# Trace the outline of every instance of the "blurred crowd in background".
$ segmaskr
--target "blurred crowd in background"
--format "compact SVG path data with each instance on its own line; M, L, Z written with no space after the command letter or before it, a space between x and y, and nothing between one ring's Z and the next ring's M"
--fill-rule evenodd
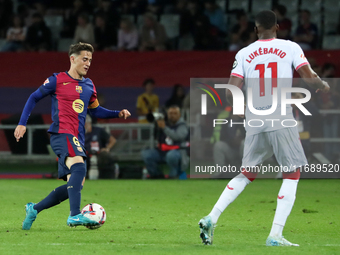
M276 13L279 25L278 38L296 41L306 51L316 49L340 49L340 24L339 19L340 1L334 0L159 0L0 0L0 48L2 52L21 52L68 51L70 43L84 42L93 44L96 51L158 51L181 50L217 51L222 50L235 52L256 40L254 16L263 9L271 9ZM176 129L184 121L189 122L188 115L191 98L182 84L175 84L171 95L167 94L169 100L160 103L159 97L153 88L161 85L150 77L141 84L145 90L136 100L138 123L154 123L161 130L154 135L159 144L169 144L169 134L174 135L170 143L183 151L188 149L183 144L188 141L187 135L181 137L181 143L177 140ZM336 66L331 61L320 65L314 58L308 58L311 66L321 78L327 79L331 86L331 93L325 94L312 92L312 99L307 105L313 117L307 118L294 107L294 116L299 122L300 137L306 153L308 157L313 147L310 143L310 137L337 138L340 121L338 113L327 113L319 110L340 110L340 86L335 78ZM242 157L242 141L244 137L244 131L229 128L225 130L219 129L211 130L211 137L206 137L214 147L215 161L232 161ZM340 160L340 147L335 143L325 143L322 149L325 156L331 160ZM232 106L228 106L219 113L220 118L232 118ZM176 114L173 123L168 121L170 107ZM146 165L153 165L146 152L143 156ZM173 168L175 175L180 175L182 170ZM159 177L154 165L155 177ZM158 156L166 161L164 154ZM103 97L100 104L105 105ZM142 134L146 139L149 134ZM295 98L303 95L295 94ZM161 121L165 119L166 125Z
M261 9L272 9L277 15L280 28L278 38L294 40L305 50L325 48L340 48L340 39L335 35L340 35L339 12L339 3L334 0L290 0L286 1L270 0L154 0L75 0L71 1L61 0L0 0L0 34L2 51L47 51L54 50L67 51L70 42L85 42L93 44L96 50L127 51L202 50L225 50L236 51L257 40L254 31L254 17Z

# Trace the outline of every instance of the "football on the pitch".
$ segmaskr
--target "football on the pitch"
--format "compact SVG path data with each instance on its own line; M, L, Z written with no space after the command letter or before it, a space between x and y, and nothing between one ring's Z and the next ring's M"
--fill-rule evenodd
M95 229L99 228L105 223L106 217L106 213L103 207L100 205L96 203L89 203L91 204L87 204L81 211L81 213L85 213L84 216L90 219L99 223L99 225L91 226L85 226L90 229Z

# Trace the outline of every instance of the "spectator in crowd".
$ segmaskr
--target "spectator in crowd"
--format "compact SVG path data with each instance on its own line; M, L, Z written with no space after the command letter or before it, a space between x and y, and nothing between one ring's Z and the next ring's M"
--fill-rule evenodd
M105 17L107 26L114 35L115 37L117 34L117 32L119 28L120 22L120 14L117 10L117 5L116 7L115 1L107 0L101 0L100 3L100 8L94 13L97 15L102 15Z
M286 14L287 10L285 6L281 5L277 5L274 7L274 11L277 17L277 23L279 26L279 30L277 33L277 38L287 40L292 38L290 36L291 32L292 24L291 20L286 17Z
M147 79L143 82L143 86L145 90L145 92L137 97L137 111L138 119L139 123L148 123L148 116L149 114L149 119L153 120L152 115L154 113L158 111L159 107L159 97L153 92L155 84L155 81L152 79Z
M118 32L118 50L121 51L130 51L137 50L138 48L138 32L136 28L134 26L130 19L126 18L122 18L120 25L120 28Z
M113 156L110 151L116 143L116 139L111 135L106 132L103 128L97 127L92 126L92 119L90 115L87 115L85 125L85 148L88 154L97 156L98 161L99 178L109 178L114 176L114 165L115 161ZM87 159L87 168L89 169L91 166L90 156Z
M24 24L25 27L29 27L31 24L31 22L28 22L31 20L29 16L30 16L30 10L26 3L20 3L18 6L17 11L17 15L23 20Z
M9 27L6 27L10 24L11 18L13 11L13 1L9 0L1 0L0 3L0 38L1 38L5 37L7 28Z
M248 45L256 40L256 35L254 31L255 24L252 22L248 21L248 18L245 12L244 13L243 11L237 14L238 23L232 28L231 33L231 42L229 48L230 51L236 51Z
M89 17L87 13L83 13L78 16L78 24L75 31L74 38L74 43L82 42L86 43L93 44L95 43L94 30L93 26L89 21Z
M3 47L1 51L12 51L14 52L22 50L24 45L23 44L25 40L26 36L27 28L23 25L23 21L21 20L20 16L16 15L13 16L12 24L7 31L6 39L6 43Z
M170 98L166 101L165 105L167 108L174 105L180 107L178 108L182 108L183 104L183 101L185 97L185 91L183 85L179 84L175 84L173 88L172 94Z
M183 37L188 35L192 35L194 42L194 50L207 50L211 49L212 39L210 32L210 23L209 18L205 15L203 13L200 9L197 0L188 0L188 10L181 13L180 20L180 36Z
M162 13L165 2L167 2L167 0L148 0L148 4L146 8L146 12L150 13L156 16L158 16Z
M167 122L163 119L156 119L156 138L158 142L158 148L146 149L141 152L142 156L151 179L164 178L163 173L159 170L159 165L164 162L170 167L169 178L174 178L178 177L181 179L186 179L186 173L184 172L188 166L188 156L186 151L188 144L189 130L187 125L181 117L179 106L170 106L167 111L167 116L168 120Z
M94 29L95 43L94 45L96 50L102 51L103 50L107 51L112 49L112 47L116 45L115 38L113 31L110 31L110 28L107 26L105 18L103 15L97 15L95 18L95 27Z
M148 13L144 15L144 23L142 27L141 36L141 40L140 51L154 51L152 50L161 51L166 50L167 36L164 26L156 21L155 17L152 14Z
M244 128L237 125L216 125L213 130L212 136L210 140L211 144L213 144L213 151L214 163L220 166L231 165L238 165L242 158L243 153L244 137L245 137ZM232 106L228 106L218 114L217 119L226 119L230 123L231 118L233 122L242 122L242 119L236 115L232 115ZM223 176L226 177L232 177L230 176Z
M43 2L45 1L36 1L33 3L34 13L39 13L42 17L46 17L45 16L47 12L47 8L45 3Z
M74 36L78 21L78 19L79 15L86 12L86 7L84 1L85 0L74 0L73 3L73 8L65 11L65 18L63 32L62 30L61 35L62 37L71 38Z
M316 49L317 45L318 35L318 29L316 24L312 23L311 23L310 19L311 13L307 10L302 10L300 14L300 25L297 27L294 38L294 41L298 43L303 50L307 50Z
M137 16L145 13L148 4L147 0L131 0L129 1L122 1L120 7L122 15L123 14L131 14L135 16Z
M224 36L226 32L226 25L224 19L224 14L221 8L216 4L216 0L205 0L204 7L205 5L205 9L204 14L209 18L210 22L211 25L215 28L217 28L217 33Z
M32 18L33 18L33 24L29 27L28 28L25 40L25 46L28 51L46 51L50 49L51 45L51 32L49 28L46 25L41 14L37 13L35 13Z
M184 11L186 10L187 6L187 0L173 0L172 3L166 5L164 9L164 13L167 14L171 13L172 14L180 14Z

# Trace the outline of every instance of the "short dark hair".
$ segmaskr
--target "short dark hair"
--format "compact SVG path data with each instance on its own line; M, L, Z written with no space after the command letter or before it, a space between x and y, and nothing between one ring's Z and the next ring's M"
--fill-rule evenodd
M274 10L276 10L281 14L279 15L285 16L287 11L286 7L283 5L279 5L281 4L277 5L274 7Z
M78 18L82 18L84 20L88 23L89 21L89 16L87 12L83 12L79 14L78 17Z
M273 11L269 10L264 10L257 14L255 18L255 22L260 26L267 30L268 29L270 29L277 24L277 19L276 15Z
M305 9L301 10L301 13L307 13L310 17L311 13L308 9Z
M88 51L92 53L94 52L94 49L92 45L91 44L79 42L80 43L72 44L70 47L69 52L69 56L71 56L73 54L80 55L81 51Z
M39 13L34 13L32 16L32 18L36 18L43 19L43 16Z
M181 110L179 106L177 105L170 105L167 109L167 110L172 109L178 109L180 111Z
M148 84L150 83L155 84L155 83L154 79L150 78L146 79L145 79L142 85L144 87Z

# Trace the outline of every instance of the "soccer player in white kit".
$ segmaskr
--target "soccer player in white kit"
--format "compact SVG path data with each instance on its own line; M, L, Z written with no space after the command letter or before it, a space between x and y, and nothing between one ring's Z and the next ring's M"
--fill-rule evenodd
M256 178L256 173L248 170L259 165L274 154L280 166L287 167L288 171L283 172L283 182L277 198L277 204L273 224L269 235L266 241L266 246L299 246L286 240L282 235L283 228L294 204L300 173L299 169L289 169L293 166L300 166L308 164L299 138L297 127L285 127L280 122L285 119L293 119L291 104L286 106L286 115L281 116L281 105L278 99L277 109L269 116L254 115L247 106L245 115L247 122L252 119L275 119L279 121L268 122L264 121L264 125L260 127L252 127L246 124L246 134L243 159L242 160L243 171L229 182L222 194L210 213L199 221L200 236L204 244L212 245L214 228L219 217L229 204L233 202L246 186ZM255 19L255 31L259 39L255 42L240 50L236 55L229 84L242 88L243 82L246 88L252 87L252 95L247 95L253 97L253 105L256 110L265 110L270 109L273 103L273 88L277 88L277 98L280 99L282 87L292 87L293 67L310 87L323 92L329 92L329 85L318 77L316 73L312 70L299 45L289 40L276 39L276 32L278 28L276 16L274 12L266 10L259 13ZM228 89L226 97L230 100L231 94ZM254 122L252 126L260 126Z

